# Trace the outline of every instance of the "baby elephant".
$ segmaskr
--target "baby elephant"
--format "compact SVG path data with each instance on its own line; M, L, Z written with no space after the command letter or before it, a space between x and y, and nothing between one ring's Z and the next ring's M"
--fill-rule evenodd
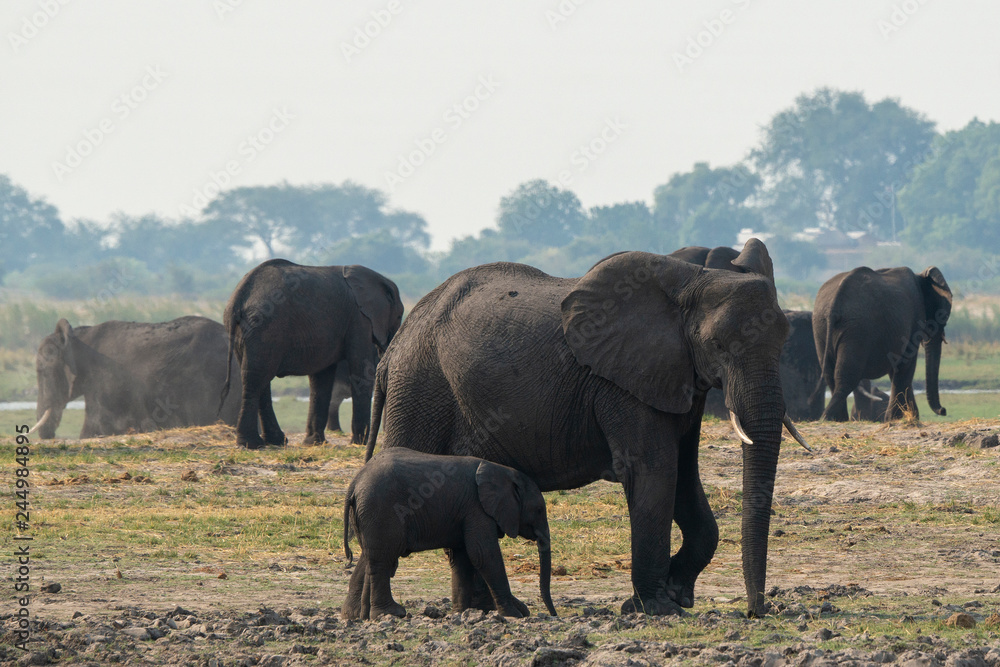
M374 619L384 614L404 617L405 609L393 599L389 583L398 566L398 559L411 553L440 548L448 549L453 575L453 610L460 611L471 606L470 594L471 586L459 587L457 582L471 582L477 571L490 589L496 609L510 617L528 616L528 608L511 594L498 541L503 534L538 541L541 595L550 615L557 615L550 597L551 554L544 498L534 480L511 468L471 457L433 455L402 448L390 448L373 457L356 476L347 490L344 511L344 548L349 562L354 559L349 544L351 530L357 535L363 552L352 575L341 615L346 619Z

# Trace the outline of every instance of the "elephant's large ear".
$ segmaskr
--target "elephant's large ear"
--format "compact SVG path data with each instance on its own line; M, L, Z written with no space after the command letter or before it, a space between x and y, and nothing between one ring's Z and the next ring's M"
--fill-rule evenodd
M343 267L343 274L363 315L370 321L374 339L381 350L386 348L393 334L394 305L399 301L398 292L392 283L379 274L363 266L354 265Z
M934 265L924 270L920 275L920 282L925 304L926 321L936 321L943 327L950 315L952 304L952 292L940 270Z
M680 289L704 270L699 266L673 258L641 252L627 252L605 260L580 279L575 288L562 302L562 321L565 337L578 362L590 368L592 372L616 384L654 408L671 413L685 413L691 408L694 390L694 366L685 333L683 316L678 299Z
M502 531L509 537L515 537L519 534L520 512L520 503L519 490L510 470L496 464L484 460L477 468L476 475L479 499L486 513L495 520Z
M743 249L736 258L732 259L732 264L738 267L743 268L746 272L750 272L765 276L773 283L774 282L773 267L771 259L764 243L756 238L750 238L745 244Z
M58 336L64 361L72 374L75 376L79 375L74 350L74 345L76 338L72 327L66 319L62 318L57 323L55 332Z

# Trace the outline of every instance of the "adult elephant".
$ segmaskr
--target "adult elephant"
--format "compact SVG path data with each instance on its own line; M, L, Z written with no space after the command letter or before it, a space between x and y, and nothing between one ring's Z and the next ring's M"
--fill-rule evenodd
M384 351L400 326L404 309L394 282L364 266L303 266L279 258L264 262L246 274L236 288L225 309L224 322L229 337L230 355L235 352L241 368L242 394L237 429L237 445L255 450L267 444L282 445L287 441L274 415L270 387L271 379L291 375L309 375L310 399L304 444L324 443L334 380L340 364L348 365L352 402L352 442L361 443L368 431L375 360ZM229 391L228 381L221 392L224 401ZM264 436L257 430L259 421Z
M814 340L825 383L831 389L831 397L823 414L824 419L844 421L848 418L847 397L863 379L876 379L888 374L891 380L886 420L900 418L907 412L919 415L912 388L920 345L925 347L927 400L932 410L939 415L947 414L939 402L938 377L942 344L945 340L944 330L952 308L952 293L940 270L932 265L918 275L906 267L879 269L861 267L835 276L821 286L814 304Z
M84 438L216 423L220 419L231 426L236 423L238 404L235 399L223 404L221 411L215 409L219 383L233 376L239 385L238 369L234 366L227 368L227 337L222 324L202 317L189 316L162 323L110 321L94 326L72 327L66 319L60 319L54 331L41 342L36 357L36 371L38 384L37 423L34 428L42 439L54 438L67 403L82 396L85 402L85 417L80 437Z
M821 375L813 339L811 311L783 311L789 323L789 335L783 346L780 361L780 374L787 413L792 420L816 420L822 415L824 401L822 394L813 394ZM748 269L732 262L739 256L739 252L732 248L724 246L713 248L690 246L672 252L669 256L702 266L744 273ZM725 419L729 413L724 397L720 390L710 390L706 398L705 413Z
M417 304L378 366L367 457L375 450L381 415L385 416L383 447L403 447L435 453L477 456L524 471L544 490L577 488L601 478L623 483L631 520L634 593L621 610L676 614L693 604L695 579L710 561L717 547L718 529L698 474L698 447L705 394L711 385L724 390L736 429L744 441L742 540L744 574L750 614L763 615L768 531L782 422L795 429L785 412L779 376L779 355L789 326L777 303L770 258L763 244L752 238L734 261L751 273L709 270L671 257L628 251L602 260L581 278L555 278L525 264L499 263L470 268L451 277ZM679 524L684 542L672 558L670 550L671 521ZM455 577L463 569L453 562L453 591L468 592L474 583Z

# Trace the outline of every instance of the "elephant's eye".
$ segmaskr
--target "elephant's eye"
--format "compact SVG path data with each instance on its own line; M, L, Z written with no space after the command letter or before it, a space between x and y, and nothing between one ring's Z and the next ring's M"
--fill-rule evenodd
M720 340L714 338L710 340L714 350L718 352L722 352L726 349Z

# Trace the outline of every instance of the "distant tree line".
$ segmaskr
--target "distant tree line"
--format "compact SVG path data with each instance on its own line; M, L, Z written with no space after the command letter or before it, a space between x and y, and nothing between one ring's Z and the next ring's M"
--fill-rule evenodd
M723 168L697 162L690 171L673 175L652 193L652 202L621 202L584 209L575 193L539 179L523 183L500 200L494 227L453 241L448 252L431 253L426 220L418 214L391 208L386 193L353 183L243 187L222 192L192 219L170 220L152 214L136 217L115 213L109 221L62 220L57 209L0 175L0 278L5 286L38 289L51 296L86 297L105 291L225 295L238 277L261 258L279 256L310 264L364 264L400 279L418 296L450 274L476 264L502 260L529 263L558 275L579 275L600 257L625 248L665 253L686 245L732 245L743 227L773 234L769 245L780 273L802 280L824 264L824 256L814 244L794 237L810 227L840 233L865 232L876 240L901 242L904 250L885 251L880 256L918 256L930 250L948 256L959 271L994 265L989 257L1000 253L1000 124L971 121L966 127L940 135L923 115L888 98L870 105L861 93L822 89L801 97L762 128L761 141L741 163Z

